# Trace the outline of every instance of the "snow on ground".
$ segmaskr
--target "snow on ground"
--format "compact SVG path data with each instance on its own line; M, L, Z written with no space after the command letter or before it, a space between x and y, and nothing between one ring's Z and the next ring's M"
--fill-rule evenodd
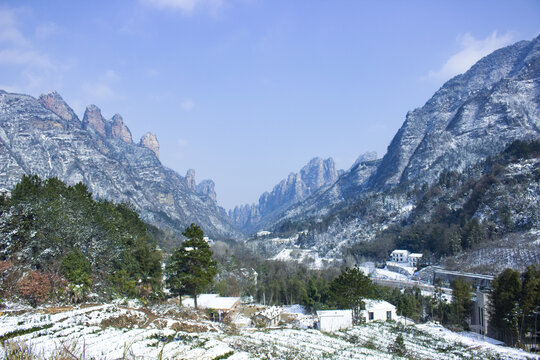
M326 258L321 258L315 250L293 248L295 249L287 248L281 250L278 254L268 260L281 261L291 261L305 264L308 268L313 269L321 269L325 268L328 264L334 261L334 259Z
M410 278L405 275L392 271L385 269L375 269L371 274L372 278L384 279L393 280L400 280L405 281L410 280L408 279Z
M513 359L538 359L538 357L522 351L497 345L490 339L483 340L471 333L457 334L433 323L405 326L401 323L389 322L377 322L356 326L351 329L330 334L313 329L284 328L274 329L253 329L239 330L224 324L209 321L200 313L171 305L162 305L149 308L133 308L116 304L105 304L80 307L47 308L35 310L7 310L0 314L0 339L29 345L33 352L48 360L64 347L86 359L214 359L218 357L236 360L255 359L402 359L391 352L398 333L403 335L407 357L418 359L483 359L490 358ZM291 314L305 316L298 306L286 309ZM0 359L7 358L0 346Z

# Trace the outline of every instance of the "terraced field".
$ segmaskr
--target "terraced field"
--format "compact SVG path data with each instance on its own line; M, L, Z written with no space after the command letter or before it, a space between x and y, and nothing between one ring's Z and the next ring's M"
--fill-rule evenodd
M42 359L214 359L388 359L539 359L535 355L512 349L495 345L464 335L455 333L435 324L429 324L405 326L399 323L373 323L355 327L346 331L329 334L313 329L276 328L263 330L249 329L239 331L228 325L209 321L203 314L179 309L172 306L158 306L151 308L135 308L112 304L75 308L55 308L6 312L0 316L0 339L2 343L0 350L0 359L8 359L10 351L27 351ZM396 339L400 333L403 340L403 347L396 346Z

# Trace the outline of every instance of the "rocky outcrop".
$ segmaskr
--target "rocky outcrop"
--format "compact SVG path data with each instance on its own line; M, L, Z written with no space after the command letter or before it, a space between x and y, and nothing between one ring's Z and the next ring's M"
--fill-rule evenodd
M424 106L408 113L405 122L393 139L379 169L370 181L370 189L381 189L404 182L433 182L440 173L448 169L460 170L502 150L515 139L529 139L538 137L540 133L540 79L540 36L531 41L523 41L496 51L482 59L464 74L455 77L442 86Z
M83 119L82 125L84 130L92 129L105 138L107 136L106 127L106 123L101 113L101 110L97 106L92 104L87 106L84 114Z
M141 138L140 142L140 146L144 147L152 151L159 160L159 144L157 138L154 134L148 132Z
M339 176L332 158L324 160L318 158L314 158L297 173L292 173L285 179L275 186L270 193L266 192L260 196L258 204L238 206L228 212L231 219L241 228L248 232L253 232L271 220L277 214L292 205L304 199L318 190L334 183Z
M112 119L112 126L111 131L112 135L114 138L118 138L123 141L127 143L132 143L132 136L130 131L125 124L124 125L123 119L120 114L115 114Z
M56 177L70 185L80 182L86 184L95 198L131 203L144 220L162 228L179 233L191 223L198 223L212 238L231 238L239 235L223 209L214 202L208 187L204 197L186 186L186 179L161 164L153 149L127 142L121 130L116 137L112 131L115 121L119 124L119 116L111 121L104 120L97 106L89 106L86 110L82 127L74 127L68 117L56 115L56 111L61 112L62 107L53 107L54 102L45 94L39 101L28 95L12 94L0 90L0 188L10 189L18 183L23 174L35 174L43 178ZM49 105L42 105L42 101Z
M67 104L59 94L55 90L48 93L41 95L38 100L43 106L57 115L64 120L74 124L80 127L81 123L73 110Z
M186 173L185 177L186 181L186 184L187 188L193 191L197 190L196 189L195 171L194 169L189 169Z
M215 202L217 201L215 189L215 183L211 180L203 180L198 184L196 188L196 192L200 195L208 198L212 201Z
M216 202L215 183L209 179L201 181L198 185L196 181L195 169L189 169L186 173L185 177L186 187L192 191L193 191L200 195L205 199L209 199L213 202Z
M408 113L404 123L393 139L384 158L379 160L360 159L330 187L321 190L281 212L265 229L277 232L285 223L287 229L294 228L294 223L303 228L315 223L326 225L304 236L305 242L318 249L335 250L338 244L350 246L359 241L368 241L374 238L374 234L392 224L400 225L415 207L415 199L407 197L415 190L436 182L441 174L448 171L460 172L469 169L490 157L498 154L507 146L516 140L540 139L540 36L530 41L523 41L496 51L482 59L464 74L455 77L442 86L424 106ZM530 195L523 195L520 199L528 199Z

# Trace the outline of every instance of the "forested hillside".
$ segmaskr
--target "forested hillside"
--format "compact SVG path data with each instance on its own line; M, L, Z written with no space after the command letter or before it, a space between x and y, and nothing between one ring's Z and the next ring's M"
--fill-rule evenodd
M44 284L49 288L46 294L80 297L91 291L104 295L118 294L147 296L152 291L159 291L161 287L161 253L157 247L157 242L148 227L130 205L113 203L105 200L95 201L85 185L80 183L70 187L55 178L43 180L35 176L24 176L7 197L3 195L0 200L0 260L2 264L2 275L1 295L6 296L17 287L8 280L19 282L23 280ZM31 297L36 294L26 294Z
M433 254L437 257L458 255L463 251L492 246L497 241L511 234L521 234L521 237L539 227L540 211L540 141L527 142L518 140L513 143L503 152L461 172L452 171L441 174L438 181L430 186L420 186L408 191L406 196L416 205L409 215L400 222L392 225L380 232L372 243L359 243L351 247L350 253L355 257L385 257L393 248L403 248L412 251ZM538 251L530 253L530 259L524 259L518 268L523 269L528 265L533 265L538 258ZM514 241L510 246L517 247L518 243ZM494 272L501 269L492 268Z

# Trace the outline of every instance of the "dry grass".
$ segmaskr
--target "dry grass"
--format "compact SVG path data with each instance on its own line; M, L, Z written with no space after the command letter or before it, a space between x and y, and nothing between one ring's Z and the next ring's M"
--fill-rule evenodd
M23 342L15 341L11 340L6 341L2 342L2 347L3 355L6 360L37 360L42 358L36 356L34 351L32 347Z

